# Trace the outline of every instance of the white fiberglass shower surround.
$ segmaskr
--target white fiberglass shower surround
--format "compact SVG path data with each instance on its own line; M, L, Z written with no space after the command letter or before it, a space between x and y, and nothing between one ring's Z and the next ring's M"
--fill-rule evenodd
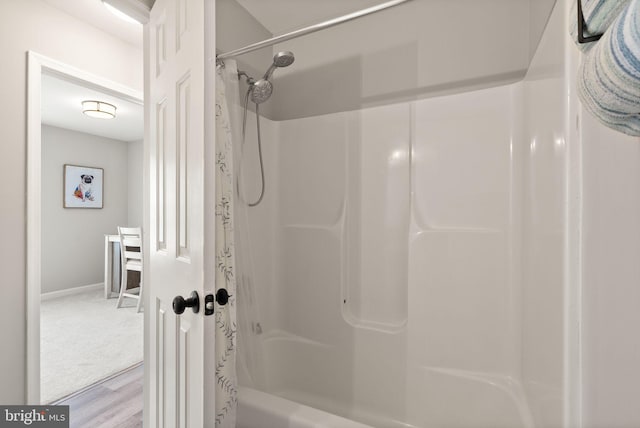
M238 59L239 68L258 79L277 52L295 52L296 62L273 76L273 97L259 107L262 160L257 156L255 114L249 112L242 160L243 200L254 200L265 189L261 203L246 210L249 245L238 251L249 251L254 268L238 273L238 299L247 299L240 337L238 372L240 383L238 422L239 428L296 427L413 427L508 428L579 427L595 414L582 408L598 395L580 389L590 380L583 370L581 325L579 281L585 256L580 229L588 219L582 213L582 163L591 156L580 148L590 140L577 130L597 125L575 123L580 114L572 89L577 53L566 33L570 4L560 0L541 13L532 5L520 19L544 21L538 38L529 29L532 56L521 74L495 62L501 47L458 58L454 51L421 52L420 42L371 49L358 58L330 59L330 51L339 44L363 43L362 27L398 23L380 13L367 24L348 23L332 34L295 39ZM264 26L239 5L256 5L251 1L217 1L217 44L220 52L266 38ZM421 76L447 69L456 77L468 61L504 68L499 72L487 71L412 93L403 78L419 88ZM518 1L486 1L496 19L511 20L507 9ZM395 75L384 74L375 67L395 62ZM417 0L398 7L423 7L426 2ZM348 80L345 70L361 73L357 80ZM430 70L429 60L448 63ZM336 80L358 81L359 88ZM305 60L316 63L300 72ZM455 2L462 10L473 2ZM248 90L243 81L238 99Z

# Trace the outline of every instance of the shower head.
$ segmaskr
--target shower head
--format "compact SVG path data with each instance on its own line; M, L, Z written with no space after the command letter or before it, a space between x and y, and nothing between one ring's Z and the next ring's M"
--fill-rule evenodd
M251 101L257 104L261 104L269 99L273 91L273 84L268 80L263 78L257 81L251 85L250 92Z
M293 53L289 51L281 51L276 54L273 59L273 63L278 67L286 67L290 65L294 62L295 58Z
M262 78L268 81L276 68L280 68L289 66L294 62L295 58L293 53L289 51L281 51L276 54L273 58L273 62Z
M270 79L276 68L286 67L292 64L295 58L292 52L287 51L283 51L278 53L274 56L272 64L261 79L255 82L251 85L250 92L251 101L257 104L263 103L269 99L273 91L273 85Z

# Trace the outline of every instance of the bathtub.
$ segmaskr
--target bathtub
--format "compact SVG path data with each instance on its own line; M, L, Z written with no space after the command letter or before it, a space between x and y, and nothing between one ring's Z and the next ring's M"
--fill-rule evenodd
M237 428L372 428L371 426L356 422L282 398L250 388L239 387L238 399Z

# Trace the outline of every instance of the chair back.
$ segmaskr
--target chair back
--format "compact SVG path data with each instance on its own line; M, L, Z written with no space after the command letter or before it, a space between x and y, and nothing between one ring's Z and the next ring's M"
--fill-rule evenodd
M118 232L120 240L121 252L121 261L124 269L130 261L141 265L143 257L142 246L142 232L140 227L118 227Z

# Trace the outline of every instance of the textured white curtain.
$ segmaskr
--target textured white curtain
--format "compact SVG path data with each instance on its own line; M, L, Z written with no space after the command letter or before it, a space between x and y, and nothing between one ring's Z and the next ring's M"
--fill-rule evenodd
M216 251L216 288L226 288L231 296L226 306L217 305L215 316L216 325L215 338L216 359L215 366L216 396L215 394L216 417L215 428L236 428L237 392L236 355L236 277L237 271L234 232L234 141L239 135L235 132L238 123L236 103L233 98L238 98L238 79L235 61L227 61L225 65L216 67L216 210L215 215Z

